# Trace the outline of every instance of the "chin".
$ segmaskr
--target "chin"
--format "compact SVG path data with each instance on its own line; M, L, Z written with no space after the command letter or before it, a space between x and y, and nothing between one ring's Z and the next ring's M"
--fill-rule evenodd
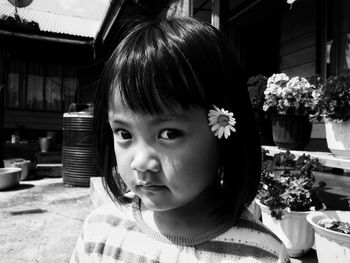
M170 210L175 209L181 205L176 206L175 204L171 204L167 203L165 199L161 200L151 200L150 198L146 197L140 197L144 206L149 210L159 212L169 211Z

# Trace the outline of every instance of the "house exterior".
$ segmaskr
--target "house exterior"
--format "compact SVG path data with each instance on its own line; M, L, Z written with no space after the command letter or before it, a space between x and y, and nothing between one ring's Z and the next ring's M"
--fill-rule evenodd
M79 17L68 14L58 14L48 11L32 9L30 6L18 9L18 22L14 17L14 6L6 1L0 1L0 68L1 102L1 121L3 140L9 140L12 133L25 131L20 135L25 140L31 139L47 131L62 131L62 113L67 111L71 102L80 103L91 102L91 95L96 84L96 80L98 76L94 59L93 40L100 26L101 21Z
M240 64L246 79L254 75L262 74L268 77L275 73L285 72L290 77L297 76L308 77L317 74L324 79L330 76L350 72L350 0L297 0L290 4L285 0L221 0L220 4L224 9L215 12L220 13L220 18L223 31L227 36ZM309 149L328 151L325 140L325 130L323 122L315 122L313 127Z
M115 43L115 35L118 30L120 17L128 15L127 8L131 1L119 0L111 1L103 19L97 20L78 17L67 14L57 14L39 10L35 10L30 7L18 8L18 16L29 22L36 22L37 26L20 26L6 22L6 16L13 16L14 8L7 0L0 0L0 7L0 73L0 118L1 142L9 141L12 133L19 133L24 140L35 139L48 131L62 131L62 114L67 111L71 103L83 104L91 103L103 62L108 56L108 52ZM346 0L297 0L291 5L285 0L181 0L177 6L182 15L190 15L204 20L219 28L228 38L246 79L257 74L268 76L282 71L291 76L310 76L318 73L324 78L331 75L348 72L350 67L349 37L350 33L350 2ZM325 140L324 126L322 122L314 124L312 138L322 144Z
M337 75L343 73L349 73L350 69L350 0L297 0L291 5L284 0L258 0L256 1L237 1L237 6L230 10L229 21L229 37L234 49L239 56L239 60L246 78L259 74L269 76L275 73L283 72L291 77L296 76L308 77L315 74L319 75L324 79L332 75ZM325 143L325 131L323 121L313 125L311 149L320 150L328 150Z

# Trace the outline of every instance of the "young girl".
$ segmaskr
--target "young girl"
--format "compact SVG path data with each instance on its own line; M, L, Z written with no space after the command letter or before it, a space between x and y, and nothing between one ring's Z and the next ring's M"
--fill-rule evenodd
M260 147L252 111L247 91L236 67L229 48L218 30L193 18L182 18L146 17L138 22L118 45L105 67L95 101L95 125L97 160L103 173L105 186L115 201L98 208L89 215L84 224L83 231L78 240L70 262L187 262L289 262L283 243L245 209L255 197L260 177Z

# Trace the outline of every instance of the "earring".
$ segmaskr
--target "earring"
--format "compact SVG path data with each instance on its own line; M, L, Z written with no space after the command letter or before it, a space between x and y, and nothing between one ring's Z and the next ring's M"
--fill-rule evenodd
M218 173L219 181L220 189L224 189L224 168L222 165L220 168L219 166Z

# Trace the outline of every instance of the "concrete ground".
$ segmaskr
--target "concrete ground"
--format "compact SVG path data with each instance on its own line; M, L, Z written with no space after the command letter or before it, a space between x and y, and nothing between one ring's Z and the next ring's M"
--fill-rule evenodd
M0 262L9 263L42 263L47 262L54 263L58 262L63 263L68 262L84 220L87 215L93 208L89 193L89 188L64 186L62 178L45 178L39 180L21 181L20 186L12 190L4 191L0 191Z
M103 189L100 178L92 178L90 188L65 186L61 178L45 178L36 180L22 181L19 187L6 191L0 191L0 263L63 263L68 262L85 218L93 208L106 202L110 201ZM327 187L323 194L328 208L347 210L350 199L350 177L325 174L317 174L316 178L327 182ZM300 259L291 259L292 263L317 263L316 251L312 249Z

